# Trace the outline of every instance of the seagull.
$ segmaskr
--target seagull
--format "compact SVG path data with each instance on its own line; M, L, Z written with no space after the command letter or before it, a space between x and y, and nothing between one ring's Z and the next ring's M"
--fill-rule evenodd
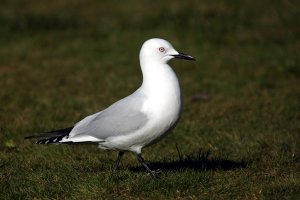
M143 79L142 85L134 92L130 95L116 102L107 108L101 111L86 117L71 127L42 133L36 135L25 137L28 138L41 138L35 143L40 144L59 144L82 143L97 143L99 148L118 151L118 156L113 167L113 171L117 170L124 152L131 152L135 153L139 162L151 175L155 179L159 179L155 172L150 169L141 155L142 149L156 142L177 124L182 108L182 99L179 82L175 73L167 63L174 58L189 60L195 60L192 56L176 51L168 41L157 38L146 40L141 48L139 56Z

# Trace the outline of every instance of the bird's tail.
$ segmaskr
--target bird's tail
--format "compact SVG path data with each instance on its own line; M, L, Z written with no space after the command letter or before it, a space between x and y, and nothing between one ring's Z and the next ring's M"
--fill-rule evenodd
M38 138L42 138L35 143L38 144L48 144L59 143L64 137L68 136L70 132L71 132L74 127L70 127L68 128L57 130L47 132L38 134L39 135L34 135L25 137L25 139Z

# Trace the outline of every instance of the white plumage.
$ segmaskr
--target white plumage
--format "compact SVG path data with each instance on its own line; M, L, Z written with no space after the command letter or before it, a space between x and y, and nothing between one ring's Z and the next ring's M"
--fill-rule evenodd
M107 149L111 149L120 151L118 158L115 165L115 169L117 168L124 151L131 151L137 154L139 160L142 164L151 174L155 178L156 176L148 167L141 156L141 152L142 148L158 140L174 126L178 120L180 115L182 105L182 101L179 83L176 74L167 63L171 58L179 58L189 60L194 60L192 56L177 52L167 40L154 38L146 41L143 45L140 52L140 63L143 76L143 83L134 93L120 100L104 110L89 116L80 121L72 128L48 132L56 136L40 140L39 139L38 144L61 143L93 142L98 143L100 148Z

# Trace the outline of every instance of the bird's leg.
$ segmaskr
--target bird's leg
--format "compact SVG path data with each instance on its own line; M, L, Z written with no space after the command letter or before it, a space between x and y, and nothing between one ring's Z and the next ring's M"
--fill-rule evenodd
M144 161L144 160L141 155L142 154L137 154L137 158L138 160L142 165L142 166L146 168L146 169L151 175L153 179L157 180L161 179L155 174L155 172L150 169Z
M115 172L119 167L121 159L124 154L124 151L119 151L118 156L116 160L114 165L113 172Z

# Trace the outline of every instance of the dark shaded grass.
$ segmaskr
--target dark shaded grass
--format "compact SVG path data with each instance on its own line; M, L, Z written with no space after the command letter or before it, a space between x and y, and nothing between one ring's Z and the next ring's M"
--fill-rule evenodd
M299 76L299 1L238 1L228 0L216 2L208 1L125 1L53 1L47 2L10 0L1 2L0 15L0 199L7 199L137 199L281 199L297 199L300 193L299 160L299 113L300 109ZM141 75L137 56L142 42L151 37L167 38L177 49L195 56L198 60L194 64L177 61L170 61L180 80L184 98L184 111L180 122L171 134L142 153L152 169L161 169L162 181L156 182L140 167L134 155L126 154L122 161L122 167L114 176L110 172L116 156L116 152L102 152L93 145L47 146L33 145L34 141L23 141L24 137L33 133L68 127L87 115L102 109L136 89L141 82Z
M161 161L157 162L151 162L147 165L153 170L172 171L181 171L191 169L196 171L219 170L226 170L224 171L240 168L244 168L247 166L247 162L242 160L243 161L235 161L227 159L217 158L212 158L209 151L205 152L201 150L199 150L199 152L195 154L188 154L182 155L182 154L178 148L177 147L178 154L178 158L174 160L171 160L167 158L165 158ZM142 169L141 167L137 168L135 167L130 169L133 171L139 171Z

